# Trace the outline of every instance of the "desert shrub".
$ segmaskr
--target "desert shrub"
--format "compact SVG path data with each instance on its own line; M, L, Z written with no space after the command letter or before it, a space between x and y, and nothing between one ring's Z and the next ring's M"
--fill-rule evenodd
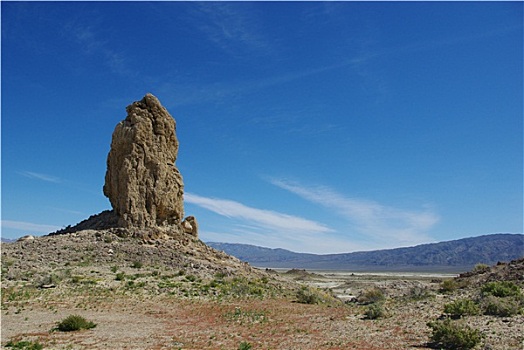
M374 287L376 288L369 289L361 293L361 294L358 298L358 302L362 303L363 304L369 304L382 301L385 299L385 295L381 289Z
M502 317L509 317L514 316L520 313L521 309L521 303L514 297L499 298L494 296L486 296L482 301L482 306L484 314Z
M125 279L125 274L124 272L120 272L116 274L115 279L115 280L120 281L126 280Z
M450 293L454 291L459 287L454 279L448 279L443 281L442 281L440 285L440 292L445 293Z
M197 279L198 278L194 275L189 275L185 276L185 279L190 282L195 282Z
M84 278L84 276L75 275L71 277L71 282L74 283L78 283L82 282L82 281Z
M12 341L8 341L5 346L10 348L22 350L41 350L43 349L43 345L38 342L24 341L18 341L14 342Z
M449 319L444 319L446 320L430 322L427 324L432 330L431 340L440 348L462 350L471 349L478 345L482 340L483 335L479 330L473 329L466 325L461 325L452 321Z
M477 304L473 300L469 299L460 299L462 300L457 300L444 306L444 312L454 318L459 318L463 316L476 315L480 314L480 310Z
M241 342L238 349L241 350L250 350L252 348L252 344L248 342L242 341L244 342Z
M216 288L220 286L220 285L224 283L224 281L219 279L214 279L208 283L209 288Z
M111 272L116 273L118 271L119 267L117 266L112 266L111 268Z
M381 318L386 316L386 313L384 308L382 304L380 303L373 303L367 307L364 313L366 319L376 319Z
M298 291L296 297L297 297L297 301L298 303L307 304L318 304L320 303L322 299L318 293L318 292L310 288L304 286L299 290Z
M139 261L134 261L131 266L132 268L136 268L139 269L143 267L143 263Z
M243 278L236 277L222 286L222 290L226 290L229 295L240 297L250 296L261 297L264 295L264 286L260 284L257 280L250 280Z
M131 289L137 289L142 288L146 286L146 282L145 281L137 282L133 281L135 280L129 280L125 285L126 288Z
M520 288L514 283L510 281L498 281L494 282L490 282L484 285L481 290L483 295L490 295L498 297L520 296L521 294Z
M71 315L58 323L56 329L60 331L68 332L71 331L75 331L83 329L90 329L96 327L95 323L88 321L83 317L78 315Z
M407 299L412 300L423 300L432 297L432 295L428 289L429 288L419 287L414 287L409 290L409 294L405 296Z

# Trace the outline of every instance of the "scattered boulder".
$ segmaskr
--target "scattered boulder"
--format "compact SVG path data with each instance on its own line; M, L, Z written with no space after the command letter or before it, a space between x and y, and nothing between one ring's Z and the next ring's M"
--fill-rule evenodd
M196 238L198 238L198 224L196 218L193 216L187 216L182 223L182 227L184 232L189 234L195 237Z
M148 94L141 100L133 103L127 107L127 117L116 126L112 136L111 148L107 160L107 168L103 190L105 196L109 198L114 211L118 217L120 226L128 228L142 228L159 226L180 225L184 215L183 196L184 186L182 177L175 163L177 158L179 143L175 133L176 129L176 122L155 96Z

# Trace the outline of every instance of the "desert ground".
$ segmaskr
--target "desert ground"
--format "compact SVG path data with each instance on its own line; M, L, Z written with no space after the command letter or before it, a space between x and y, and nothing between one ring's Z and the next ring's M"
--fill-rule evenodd
M522 275L524 262L513 268L513 276L499 271L511 268L509 264L456 280L456 287L451 291L442 291L443 281L455 281L451 275L384 274L296 270L255 270L241 262L234 268L230 266L211 273L204 263L179 259L176 266L160 263L152 258L137 260L129 254L117 254L116 250L124 251L124 239L115 247L115 240L97 237L97 249L78 249L78 255L95 257L111 248L116 252L105 260L97 258L85 259L69 256L66 263L58 259L43 259L41 251L64 243L47 237L36 250L34 242L2 245L2 281L1 340L2 348L27 348L38 344L44 349L312 349L422 349L436 347L430 342L431 330L426 323L444 317L444 305L463 298L477 298L478 287L491 278L515 279ZM478 330L482 333L482 341L476 349L522 349L524 317L521 313L507 317L484 315L467 316L455 321ZM79 315L95 323L97 327L65 333L56 329L58 322L71 315ZM367 311L374 300L369 300L370 291L380 291L380 306L384 313L377 318L369 317ZM213 252L215 257L222 257L218 252ZM64 251L62 246L54 252Z

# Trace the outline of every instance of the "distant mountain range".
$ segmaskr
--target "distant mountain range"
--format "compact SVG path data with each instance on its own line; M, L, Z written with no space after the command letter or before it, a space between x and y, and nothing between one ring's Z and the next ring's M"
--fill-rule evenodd
M469 270L479 263L493 265L500 261L510 261L524 256L524 234L491 234L481 236L430 244L425 244L412 247L350 253L321 255L304 253L298 253L283 249L274 249L244 244L206 242L209 246L232 255L257 267L276 268L292 268L326 270L335 270L389 272L399 271L408 272L412 271L425 272L464 272Z

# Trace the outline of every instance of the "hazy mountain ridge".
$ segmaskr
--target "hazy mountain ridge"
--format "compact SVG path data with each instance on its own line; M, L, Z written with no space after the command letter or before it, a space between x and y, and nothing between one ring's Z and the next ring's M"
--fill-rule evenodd
M349 253L320 255L316 254L298 253L283 249L273 249L244 244L239 244L208 242L207 244L214 248L225 252L258 267L350 270L361 271L365 270L376 271L464 271L472 268L478 263L493 265L500 261L510 261L524 256L524 234L506 234L500 233L443 242L419 245L412 247Z

